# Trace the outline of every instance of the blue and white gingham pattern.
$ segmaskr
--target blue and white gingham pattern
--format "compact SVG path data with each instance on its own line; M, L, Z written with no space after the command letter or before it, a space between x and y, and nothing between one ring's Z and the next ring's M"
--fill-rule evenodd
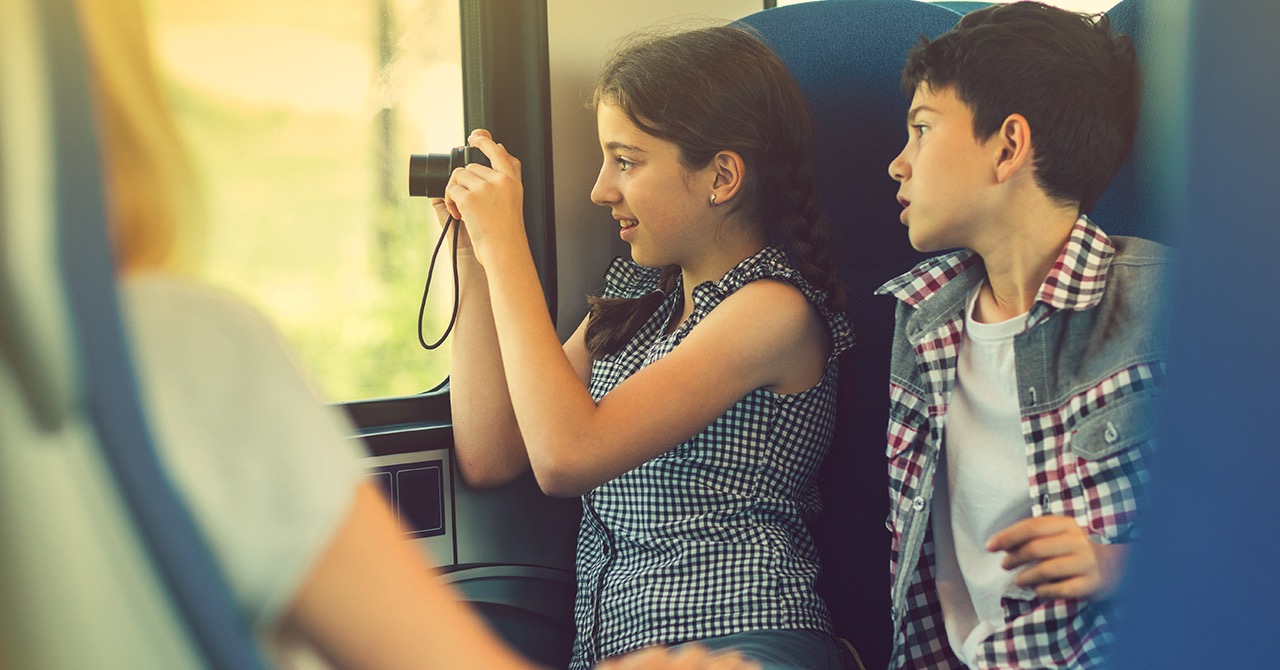
M751 281L768 277L790 281L819 309L830 327L832 350L822 381L807 391L783 396L761 389L751 392L695 437L584 496L577 557L578 587L575 615L578 632L571 669L584 669L598 660L656 643L676 643L760 629L806 629L830 632L829 613L813 587L818 574L818 558L806 525L819 512L816 473L827 452L834 428L836 356L853 342L846 317L826 309L823 294L803 279L778 248L769 247L740 263L720 280L694 287L694 312L674 333L664 334L681 289L674 290L622 351L593 362L590 392L598 400L630 375L668 353L723 299ZM619 258L606 274L606 296L637 297L655 289L658 272Z
M964 669L948 642L934 580L936 558L925 507L933 494L932 467L940 446L949 395L953 386L964 319L960 308L913 346L914 361L894 371L911 369L907 377L890 384L891 414L887 433L891 504L891 570L895 587L895 610L901 618L892 668ZM1138 504L1144 497L1148 479L1145 462L1154 447L1148 438L1106 454L1081 455L1084 445L1072 441L1091 414L1107 406L1115 407L1163 383L1164 367L1161 361L1133 361L1048 407L1023 408L1022 427L1029 453L1029 490L1035 513L1073 516L1098 537L1117 542L1131 539ZM1115 612L1111 604L1059 599L1003 600L1007 623L982 645L977 668L1079 668L1097 668L1112 640ZM1087 310L1099 304L1107 288L1108 269L1115 253L1111 240L1085 217L1080 217L1027 317L1027 331L1067 312ZM880 288L879 293L889 293L914 309L981 259L973 251L963 250L932 258ZM910 532L924 536L917 556L902 555ZM895 337L907 337L901 317ZM911 574L899 574L905 565Z

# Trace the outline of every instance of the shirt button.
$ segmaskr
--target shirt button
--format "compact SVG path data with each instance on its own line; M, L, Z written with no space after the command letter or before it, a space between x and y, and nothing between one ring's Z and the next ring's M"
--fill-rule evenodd
M1119 436L1118 431L1112 421L1107 421L1104 436L1105 442L1112 443L1116 442Z
M920 511L924 509L925 505L925 501L923 497L916 497L913 501L912 506L915 511Z

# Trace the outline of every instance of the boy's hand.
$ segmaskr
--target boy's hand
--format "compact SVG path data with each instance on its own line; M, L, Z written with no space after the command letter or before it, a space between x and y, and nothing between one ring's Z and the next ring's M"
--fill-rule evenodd
M660 647L651 647L619 657L606 660L595 666L595 670L759 670L759 666L756 662L745 659L737 652L729 651L711 652L696 643L684 645L675 649Z
M1105 545L1093 542L1088 534L1072 517L1044 516L1021 520L998 532L988 540L986 550L1008 552L1002 564L1008 571L1023 566L1028 566L1014 578L1015 584L1022 587L1033 587L1040 598L1084 598L1096 601L1104 600L1114 594L1122 578L1127 549L1126 545Z

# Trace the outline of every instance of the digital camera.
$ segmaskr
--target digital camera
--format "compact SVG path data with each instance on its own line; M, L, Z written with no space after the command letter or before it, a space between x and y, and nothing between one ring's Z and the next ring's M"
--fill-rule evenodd
M469 146L461 146L453 148L449 154L414 154L410 155L409 174L409 196L443 197L446 186L454 169L473 163L490 166L490 161L480 150Z

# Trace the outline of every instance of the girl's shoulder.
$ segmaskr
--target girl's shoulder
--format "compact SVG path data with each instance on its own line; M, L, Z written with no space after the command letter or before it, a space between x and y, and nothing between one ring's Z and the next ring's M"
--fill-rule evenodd
M769 246L743 261L717 281L704 283L696 287L692 293L696 311L701 311L704 315L731 295L740 293L736 301L745 300L759 305L762 319L789 304L792 308L785 311L794 314L802 314L810 308L816 311L827 328L832 348L831 358L853 345L854 337L848 320L844 313L830 308L826 292L813 286L791 262L783 251L775 246Z

